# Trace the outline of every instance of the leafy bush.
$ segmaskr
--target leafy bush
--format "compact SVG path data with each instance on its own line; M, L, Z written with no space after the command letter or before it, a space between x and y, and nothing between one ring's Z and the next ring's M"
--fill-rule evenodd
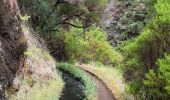
M166 91L168 94L170 98L170 76L169 78L170 72L170 55L166 55L164 59L159 59L158 62L159 68L159 72L160 76L159 76L162 80L163 78L165 82L165 86L164 89L166 89ZM162 86L164 86L163 84Z
M157 2L154 7L155 9L156 14L155 15L152 19L150 23L147 25L139 37L138 37L133 40L134 41L129 43L125 46L124 51L126 51L126 57L124 65L125 67L125 71L126 81L129 81L129 85L132 81L134 83L132 84L137 84L139 85L131 85L132 87L129 88L134 88L134 86L136 86L137 91L135 95L137 94L140 98L144 97L146 99L150 99L150 97L148 96L150 92L147 91L151 91L156 91L157 93L161 93L161 91L155 90L153 90L149 88L144 88L146 84L140 84L138 83L143 83L143 80L145 76L145 74L149 72L148 76L145 77L149 79L154 79L154 78L157 74L152 73L154 72L158 73L158 67L156 64L156 62L158 58L162 58L164 55L164 53L170 53L170 19L169 14L170 16L170 11L167 9L170 9L170 4L169 0L157 0ZM159 99L159 97L155 97L155 99ZM162 84L162 82L159 83ZM148 77L150 76L151 78ZM152 97L153 99L153 94Z
M148 90L148 95L147 93L148 98L159 99L166 99L166 100L170 98L170 77L169 79L170 71L170 55L166 55L165 58L161 59L158 59L157 64L159 67L157 72L155 72L152 70L150 70L148 74L145 75L145 79L144 82L145 88L150 88L146 90Z
M99 28L91 27L88 31L84 32L80 29L76 29L74 28L69 32L65 33L65 40L66 48L68 52L68 54L71 60L74 61L74 60L82 62L96 61L101 62L105 64L115 64L119 63L122 59L122 56L114 50L107 40L104 32Z

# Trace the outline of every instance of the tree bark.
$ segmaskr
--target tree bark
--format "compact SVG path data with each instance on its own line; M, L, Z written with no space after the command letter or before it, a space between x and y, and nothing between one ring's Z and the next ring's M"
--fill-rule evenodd
M21 62L21 57L23 53L26 48L25 40L23 34L21 27L20 18L20 12L16 0L0 0L0 99L4 99L4 97L3 93L5 88L9 86L12 82L14 77L15 77L15 74L20 66L21 66L23 62Z

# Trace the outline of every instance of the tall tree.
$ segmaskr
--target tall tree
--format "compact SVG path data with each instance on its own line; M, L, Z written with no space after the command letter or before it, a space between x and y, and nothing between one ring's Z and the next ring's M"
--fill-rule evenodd
M70 26L78 28L85 28L89 26L93 23L97 23L99 22L101 13L107 2L107 0L40 0L31 0L27 1L19 0L20 6L22 9L22 13L24 14L28 14L31 18L31 20L30 20L33 25L34 28L38 27L41 31L47 32L52 31L56 31L59 29L58 26L62 26L66 27ZM77 19L80 23L81 24L76 23L75 19L76 21ZM32 7L29 6L32 5Z

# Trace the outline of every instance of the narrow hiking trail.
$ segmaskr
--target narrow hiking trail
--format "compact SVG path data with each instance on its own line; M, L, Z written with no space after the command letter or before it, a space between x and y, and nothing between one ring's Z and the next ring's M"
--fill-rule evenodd
M90 73L86 71L87 74L91 77L93 81L95 81L97 89L97 100L115 100L111 93L107 88L104 83L95 76Z
M112 94L108 89L107 87L98 77L91 73L87 70L84 68L80 66L78 67L83 70L88 74L86 75L88 75L93 79L91 80L95 81L97 89L97 100L116 100Z

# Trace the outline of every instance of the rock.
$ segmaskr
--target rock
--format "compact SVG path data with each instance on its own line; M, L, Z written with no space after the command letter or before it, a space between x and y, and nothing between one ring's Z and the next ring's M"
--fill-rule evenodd
M21 27L20 20L19 22L20 15L18 7L17 2L16 0L0 0L0 82L1 86L0 95L1 93L0 99L1 99L5 98L3 96L5 95L2 95L4 91L4 88L12 84L13 79L15 76L15 74L19 67L20 66L22 65L22 60L21 62L22 56L22 55L26 47L26 45L24 41L23 42L24 38L23 33Z

